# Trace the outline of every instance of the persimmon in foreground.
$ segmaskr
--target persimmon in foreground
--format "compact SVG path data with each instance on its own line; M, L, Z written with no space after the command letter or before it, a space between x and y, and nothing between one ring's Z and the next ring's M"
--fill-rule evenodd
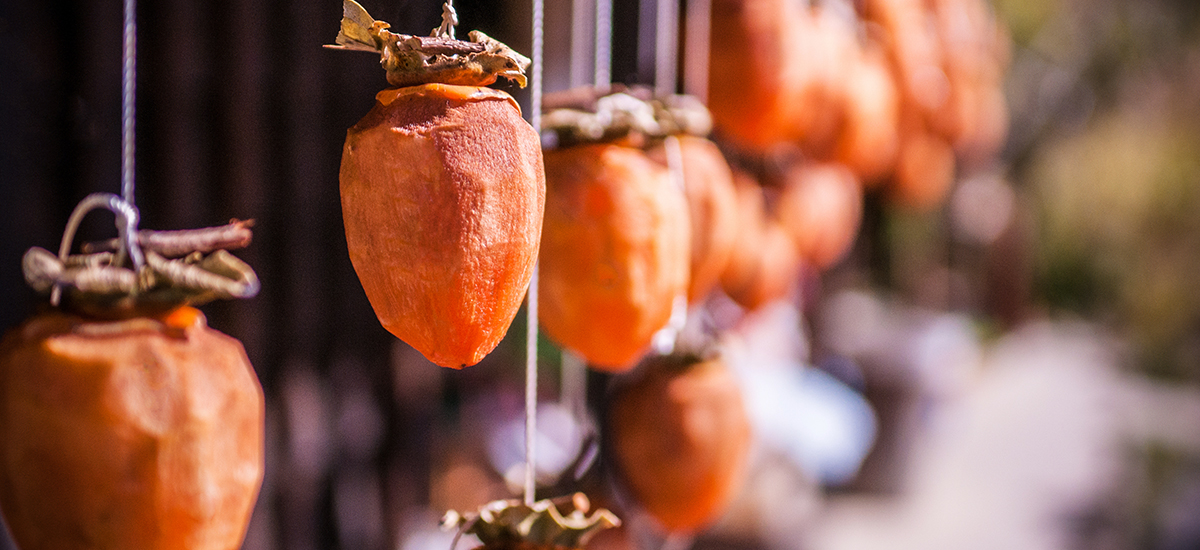
M263 475L264 400L257 378L239 341L207 327L204 316L190 305L215 298L251 297L259 288L252 270L223 249L249 242L247 225L240 222L225 227L174 232L127 231L116 253L105 251L79 255L54 254L39 248L29 249L23 263L26 279L37 291L50 292L52 305L6 334L0 344L0 506L14 539L22 550L128 549L149 550L231 550L240 548ZM92 195L72 217L69 235L90 204L124 205L116 196Z
M406 36L387 31L388 24L373 20L357 3L347 0L337 48L378 52L392 87L377 94L374 108L347 133L340 171L340 190L349 257L382 326L439 365L457 369L477 363L501 341L517 312L533 274L539 247L545 188L539 136L522 118L516 101L505 92L484 87L502 76L524 85L528 60L480 32L471 32L471 42L454 40L448 22L431 37Z
M263 473L263 395L240 342L208 327L199 311L185 306L166 315L107 321L54 312L40 314L9 334L0 346L0 404L1 475L0 502L12 534L23 550L106 548L231 550L240 547Z

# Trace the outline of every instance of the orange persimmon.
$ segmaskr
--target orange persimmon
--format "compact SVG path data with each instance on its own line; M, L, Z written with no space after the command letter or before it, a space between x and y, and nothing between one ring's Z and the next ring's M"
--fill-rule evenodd
M517 313L531 278L538 253L545 192L540 143L536 132L521 117L516 102L505 92L483 87L429 84L380 91L374 108L347 133L340 174L343 216L350 259L382 326L441 366L459 368L477 363L499 343Z
M751 440L751 428L737 381L721 359L702 360L692 357L667 356L648 361L634 379L616 388L607 413L607 437L618 473L636 502L667 531L678 533L692 533L712 523L723 513L744 482Z
M240 547L263 475L263 394L240 342L207 327L203 314L188 305L164 314L99 321L53 311L39 314L8 333L0 344L0 504L14 539L23 550L63 550L100 548L152 550L231 550Z
M788 0L713 0L712 5L712 19L708 103L718 134L743 148L761 151L781 141L787 141L797 136L799 121L807 114L802 111L807 107L798 101L807 68L798 42L812 29L812 24L796 2Z
M763 190L753 178L743 173L736 173L734 177L738 212L738 232L733 254L720 278L721 287L726 294L741 306L751 310L771 301L785 297L794 289L802 269L802 260L792 239L780 223L767 215Z
M574 146L545 152L547 198L543 233L539 297L541 326L553 341L582 355L593 367L617 372L631 367L648 348L654 334L668 322L675 298L686 295L689 278L691 232L686 199L665 168L638 149L604 143Z
M928 211L940 206L949 192L955 177L956 160L952 146L942 138L930 132L912 131L905 135L902 141L895 173L888 191L889 197L896 203L904 207L916 210Z
M777 200L776 217L795 242L799 252L806 262L819 269L830 267L843 257L854 243L862 217L863 190L853 173L843 165L835 163L806 163L793 166L785 176L784 187Z
M703 299L718 283L721 274L732 255L738 229L732 171L715 143L701 137L682 135L677 137L681 159L685 193L688 203L691 226L691 245L690 282L688 288L688 301L693 304ZM665 142L650 151L651 157L666 165Z

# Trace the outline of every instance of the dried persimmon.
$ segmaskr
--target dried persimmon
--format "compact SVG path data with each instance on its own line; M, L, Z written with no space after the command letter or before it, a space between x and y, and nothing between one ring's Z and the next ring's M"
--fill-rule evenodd
M615 371L630 368L648 348L655 333L669 322L675 298L686 295L690 260L690 229L686 200L666 169L638 149L612 144L584 144L546 152L547 203L543 233L540 288L541 325L551 339L585 357L593 367Z
M35 247L26 252L23 264L26 279L36 290L50 294L51 305L0 339L0 506L16 543L24 550L58 550L104 548L152 550L231 550L241 545L263 476L264 401L262 391L241 343L208 327L202 313L190 305L218 298L254 296L260 284L251 269L224 249L245 246L250 238L248 221L210 229L164 232L136 231L137 210L114 195L96 194L86 198L71 217L59 256ZM114 210L122 224L118 241L85 247L85 254L67 254L72 235L86 211L101 206Z
M658 357L645 363L633 377L616 388L607 413L607 441L621 480L638 504L663 527L671 532L692 533L709 525L722 514L740 488L746 476L751 439L751 428L738 383L730 370L718 357L704 360L693 356L674 355Z
M436 364L457 369L477 363L500 342L516 314L534 272L540 238L545 189L539 135L522 119L517 103L504 91L483 87L502 77L525 84L524 69L530 61L481 33L472 32L470 41L453 40L444 25L431 37L406 36L387 31L388 24L374 20L352 0L347 0L337 47L379 53L392 87L377 94L375 107L347 133L340 171L340 190L349 257L381 324Z

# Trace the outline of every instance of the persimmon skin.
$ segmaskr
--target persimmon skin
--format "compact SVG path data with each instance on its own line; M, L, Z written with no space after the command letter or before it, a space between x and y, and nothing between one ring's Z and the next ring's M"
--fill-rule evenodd
M785 176L784 189L779 195L776 214L781 225L793 239L802 258L810 265L818 269L828 268L843 258L854 244L862 219L863 189L855 176L846 166L836 163L808 163L792 167Z
M536 265L545 197L540 140L507 94L492 89L434 84L381 92L374 108L347 135L340 172L342 208L350 259L381 325L438 365L455 369L476 364L500 342L518 311Z
M661 360L649 362L639 378L616 390L607 416L609 445L620 476L636 501L666 530L673 533L693 533L711 524L724 512L744 482L751 442L751 428L736 378L718 358L683 366L666 364Z
M907 134L902 142L896 170L888 194L893 203L913 211L928 212L942 205L954 182L956 167L956 159L951 145L938 136L930 132L913 131Z
M896 84L882 52L874 49L864 52L860 60L849 68L845 88L847 96L844 126L837 140L834 157L854 171L863 184L870 185L879 183L890 175L895 165L900 145L900 134L899 130L901 105Z
M539 295L541 324L549 338L584 357L593 368L615 372L630 369L650 345L654 333L667 324L675 298L687 294L690 258L690 229L686 199L665 168L647 157L641 150L612 144L589 144L545 152L545 163L548 192L543 235Z
M738 231L733 254L720 278L721 289L734 301L748 310L754 310L767 303L784 298L794 291L804 266L796 244L780 223L766 214L764 191L751 177L743 173L736 173L734 178L738 221Z
M748 150L763 152L779 141L789 141L799 136L801 121L810 114L803 111L810 106L800 102L807 67L796 41L811 29L798 3L785 0L714 0L712 4L712 21L708 102L716 129L721 136Z
M720 276L733 252L738 229L736 200L731 169L716 145L707 139L687 135L677 137L681 155L685 195L688 202L692 238L691 247L690 280L687 293L689 303L699 303L718 285ZM666 152L662 145L650 151L651 157L666 165Z
M65 550L98 548L228 550L239 548L262 480L264 403L262 392L240 342L207 327L202 314L186 305L182 311L160 317L97 322L57 312L39 314L5 336L0 346L0 507L16 541L23 550Z

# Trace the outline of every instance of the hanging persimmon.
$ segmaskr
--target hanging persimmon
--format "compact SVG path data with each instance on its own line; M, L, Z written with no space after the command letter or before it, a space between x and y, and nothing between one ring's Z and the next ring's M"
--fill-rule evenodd
M798 127L802 118L814 114L804 112L808 107L800 101L802 81L809 66L803 62L804 51L796 45L812 28L811 20L804 15L798 3L790 0L713 0L712 5L712 21L708 92L708 103L719 135L745 149L762 151L779 142L794 139L802 131Z
M845 118L835 146L833 158L849 167L864 184L870 185L878 183L887 177L894 168L899 148L900 99L892 73L883 54L876 45L868 43L858 61L847 67L845 90L846 95Z
M669 122L669 127L678 129L678 133L656 143L648 152L651 158L669 167L675 162L679 163L688 205L691 230L691 248L690 279L687 295L689 303L696 303L704 299L719 282L720 275L732 255L738 229L732 171L718 147L703 136L711 132L711 119L703 105L697 105L687 96L672 96L661 101L659 123ZM698 120L692 125L686 124L685 120ZM677 153L678 158L670 159Z
M15 541L24 550L67 550L100 548L154 550L233 550L241 545L263 475L263 393L240 342L208 327L202 314L189 305L220 297L247 297L257 292L258 282L250 268L223 250L249 241L249 230L240 222L222 228L177 232L138 232L114 252L105 251L61 257L39 248L31 249L24 258L25 277L36 290L50 292L60 307L48 308L6 334L0 344L0 507Z
M387 23L373 20L359 4L346 0L337 48L378 52L392 87L377 93L375 107L347 133L340 171L340 192L349 255L363 288L382 326L439 365L457 369L477 363L500 342L518 311L536 265L546 189L538 134L522 118L516 101L504 91L484 87L502 76L524 86L524 69L530 61L482 33L472 31L469 42L453 39L449 17L431 38L390 33Z
M721 289L733 300L747 309L752 310L771 301L787 297L794 289L804 265L795 244L781 224L767 215L763 189L750 175L736 171L734 176L738 214L738 235L732 256L720 278Z
M666 530L675 533L693 533L713 523L726 509L744 482L751 442L751 428L738 383L728 367L718 358L705 359L687 355L660 356L646 362L632 379L619 384L610 400L606 417L606 439L619 477L634 500Z
M665 167L648 158L640 149L607 143L577 145L545 152L547 203L543 235L540 287L540 316L543 329L552 340L582 356L595 368L619 372L632 366L648 348L655 333L669 322L675 298L686 295L689 275L691 237L686 200Z
M862 218L863 189L853 173L843 165L835 163L801 163L790 168L784 176L783 188L778 198L775 211L776 217L794 241L801 256L807 263L819 269L830 267L844 256L854 243Z
M887 191L889 198L901 206L915 210L928 211L942 204L954 182L956 162L952 146L943 138L931 132L913 130L905 134L901 145L895 173Z

